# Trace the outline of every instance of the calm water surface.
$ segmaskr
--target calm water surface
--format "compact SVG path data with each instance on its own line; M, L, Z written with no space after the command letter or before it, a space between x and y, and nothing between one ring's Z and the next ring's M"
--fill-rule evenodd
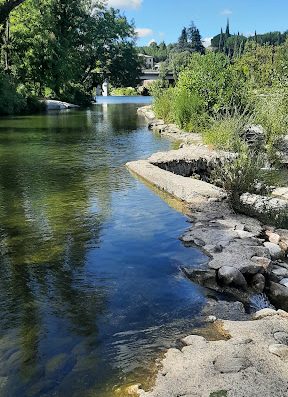
M205 259L199 251L183 247L177 237L188 227L185 217L170 207L148 188L130 175L124 165L129 160L143 158L156 151L169 149L171 142L148 132L144 120L135 114L141 98L123 103L121 98L111 103L98 104L86 111L75 111L36 116L0 119L0 248L1 252L0 281L0 397L80 397L109 396L114 385L140 381L147 373L142 369L150 366L158 354L197 323L196 319L205 301L203 290L187 281L180 275L179 266L196 264Z

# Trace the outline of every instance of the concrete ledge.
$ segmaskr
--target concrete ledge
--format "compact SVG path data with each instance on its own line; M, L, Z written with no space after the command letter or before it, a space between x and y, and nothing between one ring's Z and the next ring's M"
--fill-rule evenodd
M130 162L126 164L129 170L130 170L149 182L154 185L177 198L188 203L194 203L198 199L223 199L226 195L223 190L215 186L202 181L173 174L173 173L163 170L146 160L141 160L139 161Z

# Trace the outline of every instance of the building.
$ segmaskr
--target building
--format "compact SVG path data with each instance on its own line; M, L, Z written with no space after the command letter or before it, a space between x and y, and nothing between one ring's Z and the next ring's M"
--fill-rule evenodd
M154 69L154 60L153 56L151 56L143 54L139 54L139 57L143 60L144 68L147 69Z

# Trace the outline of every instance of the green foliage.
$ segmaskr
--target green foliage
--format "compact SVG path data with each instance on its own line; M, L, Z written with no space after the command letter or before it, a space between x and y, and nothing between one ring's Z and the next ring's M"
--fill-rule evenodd
M173 104L174 88L162 89L158 86L154 86L151 92L155 99L153 105L153 109L158 117L166 121L167 122L172 122L174 121L173 116Z
M259 153L252 153L244 142L238 141L238 146L237 155L228 160L220 167L214 170L211 177L217 185L223 187L229 194L232 203L236 208L239 203L239 199L242 194L246 192L255 193L255 186L261 177L261 169L263 165L263 156Z
M25 108L26 104L25 98L17 92L15 83L13 82L12 78L0 72L0 115L4 115L22 112Z
M10 16L10 29L2 47L2 57L5 61L5 70L12 76L16 86L24 86L29 96L50 97L71 102L82 105L88 104L94 87L108 79L113 86L136 86L141 72L140 61L136 50L134 25L128 22L125 16L118 11L108 7L100 0L26 0Z
M247 103L246 93L244 85L244 81L240 76L236 74L228 59L225 55L211 52L203 56L197 54L193 54L189 67L184 70L180 75L177 85L180 89L185 88L199 97L204 102L205 110L210 116L218 112L236 108L240 110L246 107Z
M113 88L111 91L111 95L116 96L136 96L137 94L137 90L135 88L131 87L126 87L122 88Z
M174 90L173 95L174 95L173 102L173 120L182 128L188 131L199 132L201 131L207 120L205 119L207 118L204 109L204 104L203 100L200 96L193 92L192 92L185 88L184 88Z
M277 90L276 92L274 91L268 93L260 96L255 100L255 107L254 116L255 122L262 125L264 129L266 136L266 147L268 155L271 161L276 161L275 148L281 137L287 133L288 127L288 100L287 91L282 91Z
M203 139L205 144L210 145L218 149L229 151L237 150L237 146L240 138L240 135L246 123L245 117L236 114L232 116L229 114L224 115L220 115L212 120L209 126L204 129L203 134Z

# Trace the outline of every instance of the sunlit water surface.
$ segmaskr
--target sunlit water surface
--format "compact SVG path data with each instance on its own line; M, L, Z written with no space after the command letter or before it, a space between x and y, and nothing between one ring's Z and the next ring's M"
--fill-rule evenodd
M169 149L171 142L149 132L143 119L137 116L136 109L144 99L130 99L124 104L122 98L114 99L108 103L99 104L86 111L69 111L44 115L0 119L0 247L1 251L0 282L0 397L51 397L86 397L110 395L113 386L141 381L159 353L194 326L205 300L202 289L185 280L179 272L179 266L197 264L205 258L198 250L185 248L177 238L188 226L185 216L172 209L153 192L131 175L125 167L127 161L146 157L156 151Z

